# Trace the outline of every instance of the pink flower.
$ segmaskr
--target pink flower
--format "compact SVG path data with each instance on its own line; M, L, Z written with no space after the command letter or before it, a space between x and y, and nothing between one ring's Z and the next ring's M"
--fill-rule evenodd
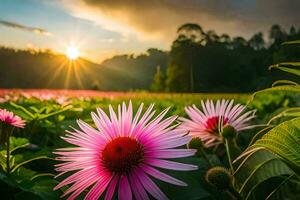
M187 186L185 183L160 171L158 168L183 171L196 170L197 166L167 160L171 158L177 158L190 156L194 155L195 150L189 149L181 149L175 148L186 144L192 137L170 125L175 121L177 117L173 116L163 119L169 109L165 110L152 120L154 113L152 104L142 115L143 103L139 108L133 118L133 110L131 102L128 107L123 102L123 106L118 105L118 113L114 112L113 108L109 106L110 118L101 108L97 109L98 114L92 113L92 117L97 129L93 128L83 121L78 120L78 124L81 130L74 129L74 132L71 132L62 139L78 147L59 149L55 154L61 155L56 159L65 162L61 164L58 164L56 170L60 172L59 176L68 172L74 171L75 173L71 175L60 183L53 189L58 189L64 186L72 184L65 192L63 196L70 195L67 199L74 199L87 188L91 188L84 199L97 199L105 195L105 200L112 199L116 189L118 192L118 199L123 200L131 200L134 194L135 199L149 199L148 194L155 198L160 200L168 198L153 181L150 177L153 177L171 184L182 186Z
M190 119L182 118L178 119L183 122L179 127L179 129L185 131L189 131L190 135L194 137L199 137L203 141L205 146L209 147L217 145L223 142L223 140L220 134L223 126L228 125L232 126L237 132L249 129L255 127L248 124L251 119L255 118L255 110L249 111L244 113L246 106L239 104L234 105L234 100L218 100L215 106L212 100L207 100L205 104L202 100L201 102L202 110L201 112L195 105L186 107L185 110Z
M15 113L8 111L5 109L0 109L0 121L1 121L6 124L16 127L20 128L24 128L25 126L25 121L20 118L19 116L13 114Z

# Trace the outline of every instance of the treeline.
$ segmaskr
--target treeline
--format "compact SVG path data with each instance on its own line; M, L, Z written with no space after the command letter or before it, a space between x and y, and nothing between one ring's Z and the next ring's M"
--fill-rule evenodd
M147 90L151 85L156 68L159 65L166 67L168 59L168 53L157 49L149 49L146 53L135 56L131 55L121 55L108 59L101 64L97 64L81 58L73 62L69 60L63 55L56 54L50 50L41 50L27 49L25 50L9 48L0 46L0 88L50 88L54 89L58 88L77 89L111 90L115 91L141 90Z
M178 28L176 40L172 44L166 71L158 67L151 88L154 91L161 92L165 91L178 92L248 92L269 86L273 81L281 78L280 73L272 72L268 70L269 65L279 62L290 61L300 61L300 49L298 45L288 47L281 44L285 41L295 40L300 39L300 29L292 27L287 31L278 25L274 25L270 28L267 40L261 32L255 34L248 40L242 37L231 37L225 34L219 35L212 31L205 31L197 24L184 24Z
M268 70L269 65L279 62L290 61L300 61L300 49L298 45L282 45L283 41L300 40L300 30L293 27L286 31L278 25L272 26L267 37L260 33L254 34L248 41L242 37L231 37L225 34L219 35L212 31L204 31L198 24L185 24L178 28L177 37L174 41L169 52L151 48L141 55L118 55L106 60L100 65L81 58L76 61L77 65L73 64L63 55L56 54L48 50L37 51L33 50L18 50L4 47L0 47L0 87L5 88L61 88L107 90L125 91L132 90L149 90L157 92L251 92L262 88L269 87L274 80L286 78L294 79L279 72Z

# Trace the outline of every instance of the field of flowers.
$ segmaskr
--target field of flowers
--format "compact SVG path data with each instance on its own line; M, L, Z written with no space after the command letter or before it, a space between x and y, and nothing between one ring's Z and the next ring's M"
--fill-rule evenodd
M163 168L162 173L151 167L146 168L149 174L154 178L152 182L146 175L143 180L149 185L143 185L145 189L140 192L131 187L132 192L136 199L148 199L146 193L157 199L213 199L241 199L240 195L232 186L227 190L226 181L231 183L231 174L230 170L234 170L231 162L237 157L238 153L247 148L256 133L260 130L264 130L265 126L272 117L286 108L296 106L298 102L296 95L280 92L257 95L251 102L251 95L243 94L157 94L138 92L134 93L110 93L86 91L76 91L25 90L21 91L2 90L0 100L1 117L2 122L0 162L2 169L0 175L0 187L1 195L7 199L58 199L64 192L69 199L80 198L94 199L100 196L103 191L99 189L91 189L94 193L87 191L91 184L80 184L99 172L93 171L88 175L81 173L82 177L70 179L72 173L68 164L73 159L79 159L88 155L81 154L77 151L67 154L63 148L79 145L74 139L80 140L85 134L80 131L89 132L91 127L101 130L114 128L106 124L99 126L100 121L105 122L105 117L98 109L98 117L91 116L91 112L96 112L97 108L101 108L105 113L109 113L109 104L113 107L119 119L126 118L126 113L130 113L130 104L133 104L133 115L137 115L140 104L144 103L143 113L147 114L146 108L155 103L154 108L156 112L152 118L168 107L171 107L161 123L176 124L183 119L175 116L189 117L197 121L197 116L193 116L192 107L185 111L185 107L195 104L200 110L206 109L211 112L213 105L201 105L201 100L212 99L215 103L219 99L234 100L234 104L238 103L248 105L244 112L251 110L256 110L256 115L249 118L250 124L259 126L243 131L243 126L236 125L236 130L242 129L231 147L226 144L232 140L202 136L200 143L194 138L186 148L187 141L174 146L181 146L182 150L176 148L178 152L182 151L182 156L172 155L173 151L169 152L171 160L182 162L187 165L162 166L157 164L158 169ZM136 164L134 158L139 155L141 151L126 152L120 157L116 157L111 149L117 144L113 143L103 150L110 154L102 153L111 168L120 172L127 170L129 164ZM216 124L221 122L225 126L230 119L218 119L213 117L208 119L206 129L218 132ZM116 189L112 187L110 194L107 190L106 198L120 198L129 192ZM216 175L215 179L209 178L207 170L211 169L218 171L218 167L212 168L214 166L223 166L230 169L220 168L221 175ZM134 142L124 140L119 143L124 143L126 148L134 150ZM119 186L129 184L129 179L120 179ZM226 148L231 148L230 163L227 158ZM253 181L253 179L243 186L247 192ZM118 111L118 107L123 101L128 107L128 112L124 106ZM3 110L12 112L21 118L13 118L12 113L4 113ZM215 115L222 107L217 103L215 110ZM74 172L84 168L73 165ZM214 182L222 178L221 186ZM252 192L254 199L260 193ZM10 123L15 128L11 129L6 125ZM172 143L171 138L169 142L163 143L167 146ZM78 134L72 135L74 127ZM196 156L190 157L194 152L197 148ZM131 200L132 196L127 196L123 198ZM164 153L161 158L169 158ZM129 161L125 155L131 155ZM186 132L194 132L187 128ZM133 182L136 187L142 187ZM79 119L83 120L86 124L81 121L75 121ZM157 122L156 126L163 126ZM106 186L102 185L104 191ZM169 162L164 165L171 165ZM78 153L79 157L74 157ZM66 162L65 166L62 162Z

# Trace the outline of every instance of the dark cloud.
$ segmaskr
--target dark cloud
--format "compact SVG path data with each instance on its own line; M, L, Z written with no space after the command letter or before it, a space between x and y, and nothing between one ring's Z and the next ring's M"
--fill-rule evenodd
M0 20L0 25L8 27L22 30L27 31L28 31L32 32L36 34L47 35L51 35L51 33L45 30L40 28L32 27L24 25L23 25L13 22L8 21Z
M103 18L110 19L121 25L125 25L140 33L151 35L160 35L167 38L174 34L177 27L182 24L188 22L193 22L199 24L206 29L213 29L220 33L228 33L232 35L243 35L247 37L258 31L266 31L272 24L280 24L286 27L293 25L300 26L300 0L144 0L77 0L78 3L68 0L64 0L72 5L73 13L80 17L95 21L100 24L103 22Z

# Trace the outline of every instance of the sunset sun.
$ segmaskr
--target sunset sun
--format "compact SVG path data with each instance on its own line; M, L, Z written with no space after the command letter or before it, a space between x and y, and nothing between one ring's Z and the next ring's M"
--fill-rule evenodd
M67 48L66 55L70 60L76 60L79 56L80 53L79 52L78 48L73 46L71 46Z

